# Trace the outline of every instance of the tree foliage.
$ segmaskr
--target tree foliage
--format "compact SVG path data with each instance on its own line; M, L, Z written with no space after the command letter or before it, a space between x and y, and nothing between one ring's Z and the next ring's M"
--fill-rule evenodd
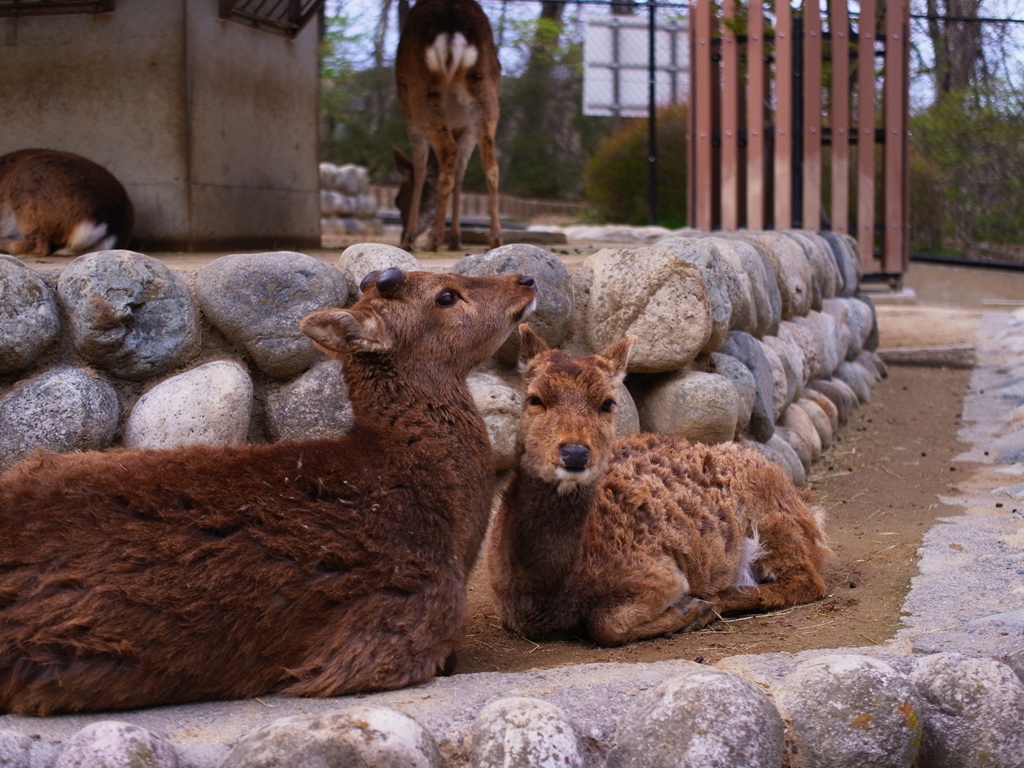
M596 217L603 221L642 225L648 222L648 120L634 119L625 122L619 130L601 142L587 165L586 174L586 198ZM656 139L658 150L656 183L658 223L673 228L686 225L687 183L687 127L689 110L684 104L660 109L656 115Z

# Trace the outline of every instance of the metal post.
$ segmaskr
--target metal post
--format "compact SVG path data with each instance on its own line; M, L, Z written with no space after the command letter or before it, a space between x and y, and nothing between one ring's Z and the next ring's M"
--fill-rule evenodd
M648 0L649 17L648 32L649 54L648 77L648 114L649 120L648 143L648 224L653 225L657 223L657 150L656 127L656 68L655 33L656 27L655 0Z

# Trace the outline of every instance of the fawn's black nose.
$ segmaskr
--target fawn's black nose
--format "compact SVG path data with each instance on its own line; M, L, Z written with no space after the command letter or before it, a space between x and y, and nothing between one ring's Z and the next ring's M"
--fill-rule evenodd
M560 456L563 467L568 470L573 471L580 471L585 470L590 459L590 452L587 447L577 444L568 444L560 448Z
M518 281L518 284L528 287L536 287L536 279L529 275L521 275Z

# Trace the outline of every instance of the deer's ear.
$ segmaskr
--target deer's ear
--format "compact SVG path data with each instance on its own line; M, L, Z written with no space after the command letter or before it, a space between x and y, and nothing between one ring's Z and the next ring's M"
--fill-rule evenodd
M630 335L612 343L603 349L599 354L599 356L606 359L613 374L621 378L625 376L627 365L633 348L639 337Z
M329 355L336 357L340 354L361 351L382 351L390 347L392 341L390 335L377 316L372 314L340 309L329 309L313 313L302 319L299 329L312 340L317 347Z
M541 337L533 331L527 323L523 323L518 326L521 340L518 358L519 370L523 370L533 358L549 349L547 345Z

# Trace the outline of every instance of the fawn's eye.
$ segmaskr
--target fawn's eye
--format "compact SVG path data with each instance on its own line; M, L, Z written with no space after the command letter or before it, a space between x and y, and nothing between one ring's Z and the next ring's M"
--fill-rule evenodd
M615 399L608 398L601 405L599 409L601 413L611 413L616 405Z
M540 398L535 395L531 395L526 398L527 404L531 406L543 406L543 402Z
M460 297L460 294L456 291L452 289L444 289L436 296L436 304L441 307L449 307L455 304Z

